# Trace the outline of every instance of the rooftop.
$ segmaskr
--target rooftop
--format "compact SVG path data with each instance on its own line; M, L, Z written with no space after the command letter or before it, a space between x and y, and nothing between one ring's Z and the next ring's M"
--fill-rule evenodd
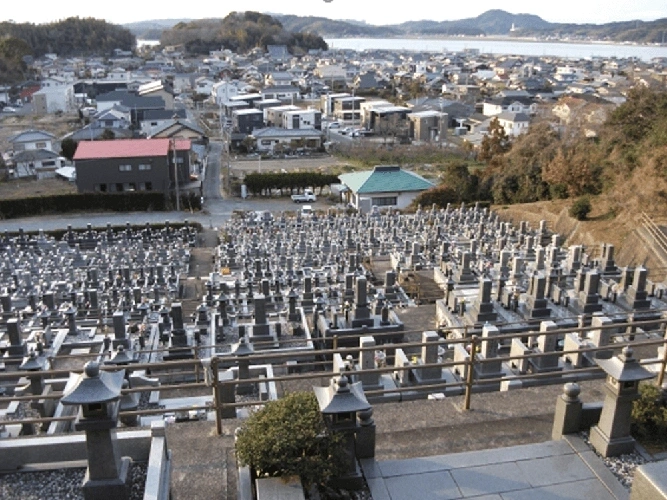
M170 139L125 139L121 140L93 141L80 142L73 160L105 159L118 158L148 157L155 156L167 156L170 148ZM189 150L191 146L190 140L175 140L176 150Z
M351 191L361 194L388 192L402 192L421 191L432 188L434 184L415 173L402 169L398 166L376 166L373 170L343 174L339 176L342 183L349 187Z

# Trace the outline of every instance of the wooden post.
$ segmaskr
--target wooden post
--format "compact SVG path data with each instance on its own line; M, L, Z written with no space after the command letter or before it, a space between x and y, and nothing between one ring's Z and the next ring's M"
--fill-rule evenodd
M466 377L466 387L464 407L465 410L470 410L471 398L472 387L474 378L474 367L478 338L477 334L471 337L471 350L468 363L468 367Z
M211 366L213 378L212 384L213 386L214 405L215 411L216 427L216 431L217 435L223 435L222 427L222 423L220 403L219 384L219 377L218 358L214 356L211 360Z

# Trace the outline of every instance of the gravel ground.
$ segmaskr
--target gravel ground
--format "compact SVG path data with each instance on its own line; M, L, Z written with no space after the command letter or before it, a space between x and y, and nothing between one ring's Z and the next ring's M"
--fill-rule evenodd
M60 469L59 470L32 472L15 473L0 476L0 498L5 499L38 500L48 499L53 500L84 500L81 486L85 473L85 469ZM147 468L147 463L132 463L130 467L131 483L131 500L142 500L144 493Z
M640 454L635 451L628 454L624 454L617 457L613 457L605 458L600 456L593 448L590 444L588 432L582 432L580 435L591 448L603 461L607 467L621 483L626 489L630 490L631 488L634 476L634 472L637 466L644 464L646 461Z

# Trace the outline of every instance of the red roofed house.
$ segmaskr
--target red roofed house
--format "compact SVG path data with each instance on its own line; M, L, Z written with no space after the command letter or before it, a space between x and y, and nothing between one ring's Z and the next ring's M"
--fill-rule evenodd
M191 140L151 139L125 139L127 140L83 141L79 143L73 159L76 170L76 181L79 192L112 192L157 191L167 194L176 190L174 178L178 179L179 188L190 183Z

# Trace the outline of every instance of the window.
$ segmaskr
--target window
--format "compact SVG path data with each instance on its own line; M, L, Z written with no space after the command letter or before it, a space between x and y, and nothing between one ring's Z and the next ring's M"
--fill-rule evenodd
M51 160L47 161L43 161L42 164L43 167L51 167L56 165L56 163L54 160Z
M45 142L38 142L35 145L37 150L38 149L46 149L47 147L47 143Z
M261 140L261 144L264 145L268 146L272 144L272 141L270 140Z
M372 205L377 206L393 206L397 204L397 197L380 197L378 198L372 198Z
M95 191L98 192L106 192L107 190L107 185L105 184L96 184L95 187Z
M135 183L124 183L123 186L123 191L126 192L132 192L136 191L136 187Z
M138 170L141 171L148 171L152 169L152 165L150 164L139 164L138 166Z
M132 165L119 165L119 171L124 172L131 172L132 170Z
M123 184L121 183L116 183L115 186L115 191L119 192L123 192Z
M152 191L152 182L146 182L145 185L145 190L148 191Z

